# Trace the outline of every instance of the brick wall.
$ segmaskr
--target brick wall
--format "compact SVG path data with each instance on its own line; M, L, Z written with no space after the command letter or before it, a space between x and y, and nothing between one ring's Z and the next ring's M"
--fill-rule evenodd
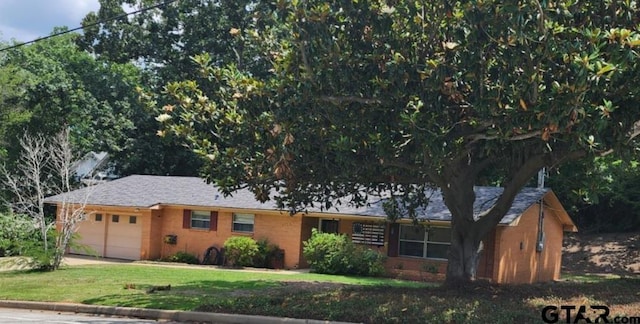
M553 210L548 208L544 209L545 216L544 220L545 240L545 245L542 252L536 252L536 248L538 228L539 203L530 207L521 217L517 225L499 227L497 231L496 262L499 266L494 267L494 273L493 280L500 283L527 283L559 279L561 258L563 232L562 226Z
M164 257L174 254L179 251L187 252L195 255L202 259L207 248L211 246L222 247L227 238L234 236L249 236L256 240L267 239L269 243L277 244L281 249L285 250L285 268L296 268L299 264L301 216L290 217L288 213L278 213L254 214L254 233L232 232L232 211L218 211L218 223L216 231L203 229L183 228L183 208L166 208L162 210L161 219L162 223L160 235L162 237L169 234L177 236L177 245L161 243L160 255Z

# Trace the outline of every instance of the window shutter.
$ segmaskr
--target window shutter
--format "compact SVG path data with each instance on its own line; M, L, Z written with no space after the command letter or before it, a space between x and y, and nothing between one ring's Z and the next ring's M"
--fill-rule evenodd
M389 234L388 251L387 255L390 257L396 257L398 256L399 244L399 224L395 223L389 225Z
M211 211L210 214L210 230L213 231L217 231L218 216L218 212L216 211Z
M191 210L187 209L184 209L183 212L183 228L188 229L191 227Z

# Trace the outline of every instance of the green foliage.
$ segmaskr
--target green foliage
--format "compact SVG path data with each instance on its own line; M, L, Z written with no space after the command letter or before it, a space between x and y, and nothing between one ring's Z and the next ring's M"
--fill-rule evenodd
M256 19L245 25L236 41L248 48L252 48L270 63L268 73L243 64L225 64L223 60L201 56L195 58L204 78L167 84L165 95L171 103L157 114L166 135L178 135L204 159L206 176L226 193L248 185L260 200L266 200L271 189L278 192L276 200L280 207L295 211L314 204L335 208L342 198L355 205L364 205L369 194L385 191L421 193L414 184L438 186L453 217L452 237L456 238L448 265L450 275L464 274L468 280L474 275L463 271L474 267L463 265L477 256L480 241L499 223L522 187L543 167L558 167L569 161L595 157L611 150L634 152L640 111L636 108L640 90L634 85L640 82L639 32L640 10L633 2L571 1L511 3L493 0L477 4L466 1L330 2L315 0L284 2L274 6L255 6ZM474 186L483 182L499 183L505 189L485 215L474 215Z
M269 243L267 239L262 239L257 241L258 250L253 260L253 266L256 267L268 268L272 268L275 266L271 263L277 258L282 257L280 248L277 244Z
M312 270L319 273L336 274L344 272L346 262L344 252L348 243L346 235L327 233L322 233L313 228L311 238L303 243L303 254L306 260L309 264Z
M116 63L101 59L90 53L80 49L76 43L80 35L72 33L17 48L3 53L0 59L0 82L3 86L0 96L0 157L11 167L15 164L20 149L18 141L25 131L50 136L69 126L71 133L71 140L74 152L82 155L90 151L107 151L110 155L110 160L117 168L117 173L121 175L135 174L162 174L195 175L200 165L199 160L192 152L173 140L156 137L157 129L153 114L145 109L139 98L136 88L141 86L147 75L137 66L128 62Z
M42 233L37 226L37 223L27 216L11 214L10 213L4 214L0 213L0 256L15 256L16 258L10 259L10 264L29 269L41 271L49 271L54 270L54 260L57 252L55 246L57 233L54 229L50 229L47 234L47 241L49 248L45 250Z
M52 239L49 240L50 248L45 251L42 246L42 242L27 242L25 250L20 258L18 259L20 264L26 268L38 271L51 271L56 270L55 260L57 252L55 248L55 234L53 231L47 236Z
M11 213L0 213L0 256L19 256L25 253L32 242L39 243L40 231L37 229L36 224L33 220L27 216L13 214Z
M230 266L252 266L254 258L259 251L259 247L257 242L253 238L244 236L233 236L224 241L224 251L225 263Z
M636 231L640 229L640 204L637 198L640 193L640 169L638 162L628 157L622 157L616 154L611 154L606 156L567 165L550 175L549 183L568 210L581 232L619 232Z
M172 255L162 259L160 260L167 262L173 262L191 264L199 264L200 262L198 258L194 255L186 252L180 251Z
M313 228L311 238L307 241L303 242L303 254L313 271L320 273L368 276L378 276L384 274L384 256L378 252L361 246L357 246L351 242L347 236L343 234L322 233Z
M123 5L138 7L148 6L150 2L145 0L110 0L101 2L99 11L89 13L83 20L83 24L94 24L84 29L83 36L79 38L78 42L82 48L112 62L123 63L133 61L142 62L145 67L154 77L148 81L159 89L168 82L185 79L197 80L202 77L189 58L207 52L214 56L214 61L222 65L230 63L246 66L264 65L265 59L257 55L253 46L247 46L243 41L245 29L258 19L262 25L267 17L259 17L261 7L271 7L269 3L257 2L249 0L227 0L217 1L214 5L209 2L197 0L183 0L169 3L152 10L141 12L132 17L114 20L110 18L124 14Z

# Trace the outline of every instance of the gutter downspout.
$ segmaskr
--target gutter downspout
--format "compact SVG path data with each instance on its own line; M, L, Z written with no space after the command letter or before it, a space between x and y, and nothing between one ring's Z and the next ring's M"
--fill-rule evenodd
M542 252L544 248L545 243L544 222L544 196L540 199L539 206L538 225L538 229L536 245L536 256L537 262L536 277L536 281L540 281L540 271L541 263L540 261ZM542 168L538 174L538 189L542 190L544 187L545 168Z

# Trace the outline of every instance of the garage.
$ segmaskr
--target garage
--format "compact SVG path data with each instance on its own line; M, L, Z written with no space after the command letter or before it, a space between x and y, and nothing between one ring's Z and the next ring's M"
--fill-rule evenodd
M78 238L77 244L84 245L84 247L71 248L69 252L77 254L92 254L94 253L98 256L102 257L104 252L104 247L105 225L103 214L91 214L86 217L86 219L79 223L77 232Z
M139 260L140 258L142 229L140 218L139 216L129 215L121 215L111 214L108 219L109 223L107 227L107 236L105 252L105 257L133 260Z

